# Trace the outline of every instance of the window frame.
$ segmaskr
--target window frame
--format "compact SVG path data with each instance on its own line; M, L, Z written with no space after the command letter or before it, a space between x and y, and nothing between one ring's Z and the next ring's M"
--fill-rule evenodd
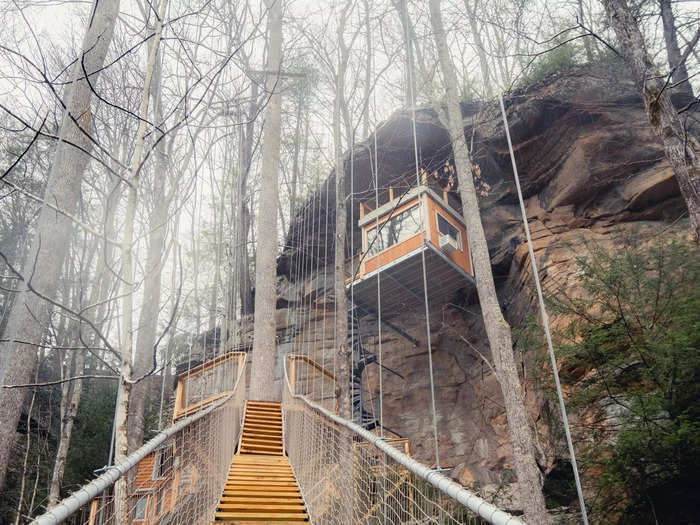
M174 448L172 442L156 451L152 474L152 480L159 480L167 478L167 472L173 468L174 464ZM169 467L164 474L163 469L167 461L169 463Z
M378 256L390 249L403 243L415 236L425 232L425 223L422 211L424 206L420 199L397 214L392 216L394 210L378 221L372 221L369 228L365 229L365 235L366 251L369 258L373 258ZM372 245L370 242L370 235L372 231L376 231L379 236L379 230L385 228L384 224L403 215L415 211L417 211L420 226L418 230L407 238L390 245L377 252L372 253Z
M139 496L134 507L134 515L133 522L144 522L148 520L148 510L150 495L143 495ZM143 514L141 518L138 515L139 504L144 501L143 510Z
M461 229L446 217L445 214L438 210L436 210L436 230L438 234L438 243L439 245L439 240L442 236L446 236L453 237L440 231L440 219L441 217L444 221L455 229L457 233L456 239L457 243L457 247L459 251L463 251L462 233Z

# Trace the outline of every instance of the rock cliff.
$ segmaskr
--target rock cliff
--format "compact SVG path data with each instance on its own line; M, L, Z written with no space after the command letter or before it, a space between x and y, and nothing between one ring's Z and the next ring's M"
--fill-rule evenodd
M550 292L562 286L576 294L577 284L575 257L585 253L588 241L612 247L617 243L684 230L686 210L661 145L648 126L641 99L631 83L608 65L569 70L509 96L505 102L543 286ZM430 328L434 363L440 464L452 468L452 476L512 509L520 507L515 492L508 486L515 478L511 468L512 455L500 390L491 370L483 358L489 355L476 297L468 292L461 302L431 306ZM482 221L486 231L501 303L507 318L515 330L518 357L527 394L527 404L538 431L539 460L543 473L557 472L567 455L562 440L558 409L541 388L551 377L551 370L542 369L535 353L521 353L517 328L538 315L527 252L504 130L497 104L463 104L464 125L480 175ZM285 283L280 306L311 308L315 313L313 321L294 328L318 359L330 366L332 351L332 310L326 310L331 282L322 277L328 257L332 256L332 234L323 224L334 224L334 179L333 174L301 211L292 228L277 270ZM410 440L413 455L428 464L434 463L433 433L424 311L417 307L392 321L418 342L418 346L387 326L381 328L381 352L386 370L382 376L382 406L386 427ZM397 112L371 137L346 156L347 192L353 191L351 215L359 218L358 202L374 193L372 165L376 137L378 186L409 187L415 180L410 114ZM447 136L432 110L418 110L416 127L421 165L430 171L445 164L451 154ZM376 319L367 315L361 319L364 344L376 353L380 339ZM378 366L368 367L366 385L376 413L379 409ZM280 333L290 332L293 317L280 311ZM356 253L360 243L359 230L348 223ZM572 421L578 442L587 438ZM301 306L293 297L304 297ZM306 279L315 271L315 281Z

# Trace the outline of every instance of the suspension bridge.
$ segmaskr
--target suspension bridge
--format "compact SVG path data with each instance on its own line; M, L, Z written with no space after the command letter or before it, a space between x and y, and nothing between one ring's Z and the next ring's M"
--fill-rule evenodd
M361 319L371 319L400 333L402 329L381 316L387 307L398 312L412 302L415 306L440 301L460 287L474 286L464 222L450 204L447 193L438 194L424 177L423 183L400 194L391 189L371 205L360 206L364 258L347 282L349 299L347 345L352 351L350 378L352 420L343 419L337 411L334 333L310 342L310 325L320 323L319 311L336 317L329 276L324 274L321 294L304 289L310 275L298 275L300 302L286 314L295 317L295 328L279 340L279 371L279 384L270 386L271 392L282 391L279 401L249 399L249 353L229 350L194 366L192 361L178 377L172 409L171 425L118 465L108 467L105 472L35 520L35 524L192 524L196 523L437 524L487 523L516 525L523 522L450 479L438 464L434 391L432 401L436 462L425 466L411 456L410 440L387 428L380 407L367 395L365 372L373 365L380 374L402 375L382 364L381 338L371 349L363 342ZM430 287L418 285L426 275L431 275ZM415 345L420 342L403 333ZM432 385L432 362L428 368Z
M479 524L516 525L524 522L449 478L440 466L437 411L430 331L430 313L456 295L473 289L475 278L466 226L452 191L454 168L447 163L431 173L419 166L415 122L412 116L416 181L380 188L377 157L368 159L374 184L356 209L352 149L350 153L350 261L345 270L349 311L337 309L335 275L329 275L329 185L325 184L325 207L321 190L299 212L298 239L317 239L310 245L300 244L287 262L296 301L287 300L285 333L277 336L277 378L265 400L249 399L249 374L250 346L244 341L210 358L205 350L200 364L190 360L178 376L170 425L119 464L106 467L104 472L31 522L38 525L65 523L80 525L131 524L246 524L259 523L372 524ZM388 428L384 419L382 377L389 374L405 379L383 363L382 328L390 329L417 347L427 349L426 386L430 393L434 462L427 466L411 456L411 441ZM587 521L542 295L504 109L500 101L530 255L584 522ZM338 415L336 359L340 337L351 351L349 383L351 402L350 420ZM394 319L409 310L423 312L425 335L423 343L405 331ZM363 340L361 319L371 319L378 334L370 350ZM365 372L376 365L378 400L367 395ZM347 315L347 335L333 333L334 320ZM356 251L355 237L362 243ZM333 317L327 329L326 316Z

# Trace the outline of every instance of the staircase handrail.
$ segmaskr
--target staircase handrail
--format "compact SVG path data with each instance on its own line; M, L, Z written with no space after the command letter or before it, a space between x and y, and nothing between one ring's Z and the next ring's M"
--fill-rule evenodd
M466 488L447 477L437 470L431 469L389 445L380 437L375 435L356 424L331 412L300 394L296 394L291 387L287 371L287 360L284 364L285 380L288 393L295 399L300 400L313 410L335 423L344 427L373 445L398 463L453 499L464 505L471 511L493 525L526 525L522 520L498 508Z
M122 463L108 467L105 472L64 499L31 522L30 525L56 525L67 519L85 505L105 491L149 454L153 452L165 441L186 427L201 419L222 406L232 398L236 392L245 371L246 355L243 359L243 363L239 370L233 389L224 397L200 412L187 417L161 431L150 440L126 458Z
M306 355L302 354L288 354L286 357L289 359L297 361L303 361L307 362L310 366L318 371L330 379L335 381L335 374L331 371L313 359Z

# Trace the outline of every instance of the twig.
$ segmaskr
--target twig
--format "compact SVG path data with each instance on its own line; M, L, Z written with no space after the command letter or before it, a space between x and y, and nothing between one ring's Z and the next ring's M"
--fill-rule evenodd
M81 375L58 380L39 383L30 383L10 385L3 385L2 388L10 389L21 388L40 387L51 386L73 381L87 379L110 379L115 380L119 379L119 375Z

